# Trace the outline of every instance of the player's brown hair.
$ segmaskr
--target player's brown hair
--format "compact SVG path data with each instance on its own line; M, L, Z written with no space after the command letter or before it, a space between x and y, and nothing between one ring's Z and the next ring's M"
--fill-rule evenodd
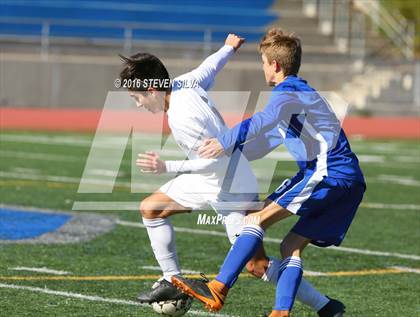
M122 61L123 61L124 67L120 73L120 78L122 81L127 80L135 81L136 79L141 81L154 79L163 80L170 80L169 74L166 68L160 59L153 55L148 53L138 53L127 58L126 56L119 55ZM147 91L147 85L135 85L129 88L129 90L142 91ZM156 89L162 91L169 89L167 87L160 87Z
M267 61L271 62L274 60L279 64L282 69L285 76L298 74L301 63L301 58L302 52L300 39L293 34L288 34L277 28L269 29L262 39L259 45L259 52L267 57Z

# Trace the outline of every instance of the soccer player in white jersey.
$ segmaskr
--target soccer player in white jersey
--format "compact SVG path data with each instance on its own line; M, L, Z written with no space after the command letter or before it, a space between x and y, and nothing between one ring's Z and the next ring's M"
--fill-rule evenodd
M190 160L178 161L162 161L157 153L151 152L140 154L136 163L144 173L187 173L174 178L141 202L140 207L143 222L146 227L154 254L163 272L163 277L149 291L139 294L138 300L142 302L153 302L180 298L184 295L171 284L171 277L181 273L180 267L176 251L174 230L168 218L172 214L205 209L209 205L225 217L225 226L229 240L232 244L242 229L245 212L234 211L224 206L222 202L235 203L242 210L251 210L258 198L258 184L247 159L238 149L231 157L223 156L216 159L200 159L197 153L203 139L217 136L227 130L225 123L207 94L216 76L236 50L240 47L244 40L233 34L229 34L223 47L204 61L199 67L190 72L176 78L168 85L169 75L163 63L155 56L145 53L140 53L127 58L122 56L125 66L120 75L122 81L139 81L129 93L135 100L138 107L143 107L154 113L165 111L168 116L168 122L175 140ZM298 294L299 299L316 310L328 303L328 299L313 288L306 280ZM257 139L247 145L248 153L247 157L253 160L252 149L255 144L261 153L261 141ZM271 143L281 143L281 136L269 132L262 137L271 139ZM164 84L157 88L150 85L156 81ZM267 280L267 275L262 277Z

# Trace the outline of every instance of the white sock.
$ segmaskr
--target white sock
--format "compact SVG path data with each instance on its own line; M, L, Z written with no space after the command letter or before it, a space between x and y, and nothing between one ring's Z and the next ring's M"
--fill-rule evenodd
M318 311L323 307L329 302L329 300L326 296L322 294L309 283L306 279L302 278L301 282L298 289L296 296L299 301L311 307L314 311Z
M143 218L143 223L146 227L147 231L155 257L163 273L163 277L171 283L171 276L181 273L178 257L176 252L175 235L172 225L167 218L163 218L147 219Z
M302 279L297 292L296 297L299 301L311 307L314 311L318 311L327 304L329 300L326 296L322 294L317 290L306 280L303 277ZM265 273L261 278L265 281L273 283L275 285L277 285L278 278L281 261L274 257L269 257L269 264Z
M232 212L224 213L220 212L225 218L225 227L228 238L231 244L233 245L241 232L244 225L245 213L246 212Z

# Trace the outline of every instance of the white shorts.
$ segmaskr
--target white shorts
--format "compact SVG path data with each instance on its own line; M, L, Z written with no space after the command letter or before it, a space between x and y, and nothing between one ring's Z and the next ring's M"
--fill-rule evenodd
M169 181L158 189L179 204L187 208L194 210L208 210L211 206L216 212L225 210L238 211L243 211L255 209L256 201L258 201L258 193L231 193L221 192L220 186L215 181L199 174L183 174Z
M241 231L244 223L242 220L246 216L246 211L259 209L261 204L258 200L258 193L226 193L220 191L220 187L214 180L199 174L182 174L163 185L158 189L176 202L184 207L194 210L206 210L213 209L215 212L224 216L226 221L225 226L229 240L232 244Z

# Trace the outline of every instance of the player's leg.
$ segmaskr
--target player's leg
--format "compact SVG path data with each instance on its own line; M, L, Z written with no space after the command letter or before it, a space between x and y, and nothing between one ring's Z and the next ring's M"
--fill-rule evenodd
M281 252L283 260L280 266L279 276L277 284L275 304L274 309L269 316L272 317L288 317L293 306L297 291L300 284L303 273L301 255L304 249L311 240L307 238L294 233L290 232L281 243Z
M223 217L225 230L230 243L233 245L237 238L240 234L244 223L244 220L246 216L245 212L227 211L216 211L218 215L222 215Z
M182 277L174 276L172 280L175 285L179 287L185 292L195 297L203 302L207 308L214 310L220 310L228 291L233 285L246 263L252 258L255 253L261 246L265 229L274 223L288 217L294 213L281 206L288 204L279 203L279 199L283 198L291 202L300 192L305 185L309 181L310 176L303 173L299 173L289 181L282 184L265 202L263 209L252 214L247 217L255 221L253 224L246 225L232 247L227 256L216 279L208 283L188 280Z
M266 255L263 244L257 251L252 259L246 264L246 268L249 273L258 278L260 278L264 281L277 285L282 261L278 258ZM302 278L296 296L297 300L307 305L317 312L327 305L331 301L328 297L322 294L310 283L306 279Z
M173 299L177 299L182 295L175 289L171 283L171 277L176 274L181 274L179 262L176 249L174 228L168 218L172 214L186 212L191 210L186 208L173 200L173 199L161 192L157 191L143 200L140 205L140 212L149 237L153 252L158 263L163 273L163 279L159 280L152 289L138 295L138 300L142 302L152 302Z
M250 274L267 282L277 285L280 270L281 260L272 256L268 257L265 252L263 244L261 245L252 258L246 265L246 269ZM306 279L302 278L296 296L297 300L307 305L317 312L330 302L329 298L322 294L309 283ZM223 215L225 220L225 226L228 237L231 243L233 244L240 233L245 222L245 212L217 211L218 213ZM251 196L249 200L254 199Z
M205 283L198 281L189 280L180 276L174 276L171 281L177 286L190 295L195 297L204 303L208 309L217 311L221 309L228 291L233 285L237 279L241 271L259 248L262 242L265 229L276 222L290 216L290 212L274 202L267 200L263 209L252 214L252 219L246 221L246 224L228 254L217 277L209 283Z
M151 290L154 294L158 293L162 300L174 299L168 293L174 295L173 286L170 282L170 277L177 272L181 273L175 246L175 236L173 228L168 218L171 214L187 212L194 210L200 210L207 206L207 202L201 193L211 193L215 190L203 183L203 178L197 174L183 174L171 180L165 184L154 194L143 201L140 206L140 210L152 244L153 250L165 277L162 281L158 282L161 287L163 283L162 292L158 289ZM175 288L177 294L180 292Z
M188 209L176 202L170 197L159 191L157 191L143 200L140 205L140 211L143 221L143 223L146 227L154 254L162 270L164 278L170 283L171 275L180 274L180 268L176 250L174 229L168 217L173 214L191 211Z
M281 260L272 256L268 257L265 252L263 244L261 245L252 258L246 265L246 269L250 274L267 282L277 285L280 270ZM302 278L296 296L297 300L307 305L317 312L330 302L329 298L322 294L309 283L306 279ZM223 215L225 220L225 226L228 237L231 243L233 244L240 233L245 222L245 212L217 211L218 213ZM249 200L253 200L254 197L250 197Z
M282 196L276 201L283 205L287 205L288 209L296 211L300 218L282 242L281 251L283 259L276 291L276 305L271 316L288 316L293 305L294 296L302 271L301 253L309 242L322 247L333 245L339 245L343 239L353 219L364 192L364 185L339 179L325 178L313 188L310 196L298 196L289 203ZM342 316L345 307L340 301L332 300L318 312L319 316Z
M302 285L301 277L303 272L301 263L301 258L303 250L312 239L306 238L290 231L281 244L281 252L283 259L280 268L278 281L276 291L275 307L269 317L288 317L293 306L294 299L297 295ZM345 306L339 301L326 297L326 303L316 310L320 317L340 317L344 315Z

